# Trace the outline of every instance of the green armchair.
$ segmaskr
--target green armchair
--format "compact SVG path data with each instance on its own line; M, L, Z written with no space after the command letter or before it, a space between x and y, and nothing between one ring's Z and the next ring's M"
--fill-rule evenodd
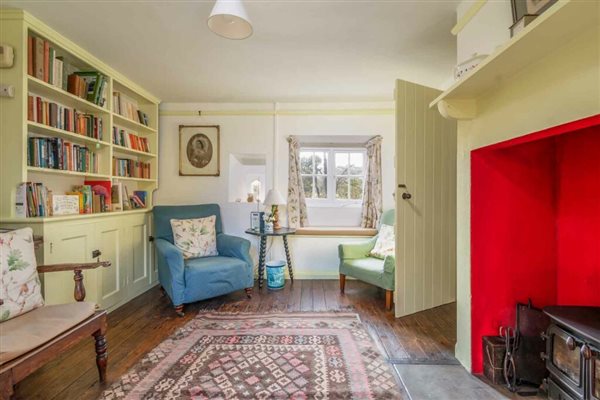
M340 280L340 291L344 293L346 276L350 276L357 279L384 289L386 301L385 302L386 309L391 309L392 304L393 292L395 288L395 256L388 256L383 259L376 258L368 255L374 247L378 237L377 235L372 238L363 242L353 243L343 243L338 246L340 262L339 268ZM392 209L384 212L381 219L381 224L395 226L395 211Z

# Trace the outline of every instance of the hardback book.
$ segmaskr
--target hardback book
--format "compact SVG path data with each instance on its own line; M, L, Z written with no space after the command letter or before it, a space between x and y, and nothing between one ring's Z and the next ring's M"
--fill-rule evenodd
M32 36L28 36L28 66L28 75L33 76L34 76L34 56L35 52L34 47L34 39Z
M44 80L44 42L41 38L33 37L34 47L34 51L35 55L34 60L34 66L35 76L37 79Z
M127 186L123 185L122 194L124 195L122 196L123 202L123 210L130 210L132 207L128 191Z
M111 190L111 207L112 211L123 211L123 188L122 183L118 182L112 185Z
M27 184L22 182L17 188L15 199L15 216L18 218L23 218L27 217Z
M43 79L45 82L49 82L49 67L48 69L49 64L50 50L49 42L45 41L43 41L43 52L44 50L43 57Z

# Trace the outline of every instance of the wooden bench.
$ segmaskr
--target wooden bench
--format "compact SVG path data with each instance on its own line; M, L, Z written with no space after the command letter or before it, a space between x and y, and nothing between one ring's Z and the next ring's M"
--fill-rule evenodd
M96 361L100 382L106 382L107 344L105 336L107 327L107 314L105 310L96 310L95 304L85 303L85 288L83 284L83 270L110 266L110 262L98 262L79 264L65 264L38 266L39 273L73 270L75 284L74 297L77 303L73 303L40 307L0 324L0 399L10 399L14 392L14 385L86 337L93 336L95 341Z

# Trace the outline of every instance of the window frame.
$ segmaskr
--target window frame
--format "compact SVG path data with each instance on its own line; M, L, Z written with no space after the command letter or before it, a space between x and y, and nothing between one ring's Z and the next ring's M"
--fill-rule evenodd
M336 153L359 153L363 155L363 173L361 176L363 184L362 191L364 194L364 187L366 178L367 158L366 148L354 147L348 147L304 146L300 146L299 152L307 151L314 152L322 152L327 153L327 174L321 175L327 177L327 198L316 198L306 197L306 201L307 207L360 207L364 198L356 199L336 199L336 185L337 177L357 177L360 175L336 175L335 158ZM318 174L304 174L300 171L300 177L310 175L315 176ZM300 183L303 185L302 178Z

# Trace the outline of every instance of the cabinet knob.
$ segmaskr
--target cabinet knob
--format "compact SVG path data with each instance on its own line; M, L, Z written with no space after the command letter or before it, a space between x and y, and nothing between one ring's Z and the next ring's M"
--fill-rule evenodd
M576 342L574 338L570 336L568 338L567 336L566 342L567 348L572 351L575 350L576 346Z
M585 360L589 360L592 356L592 352L590 346L586 344L584 344L581 348L581 355Z

